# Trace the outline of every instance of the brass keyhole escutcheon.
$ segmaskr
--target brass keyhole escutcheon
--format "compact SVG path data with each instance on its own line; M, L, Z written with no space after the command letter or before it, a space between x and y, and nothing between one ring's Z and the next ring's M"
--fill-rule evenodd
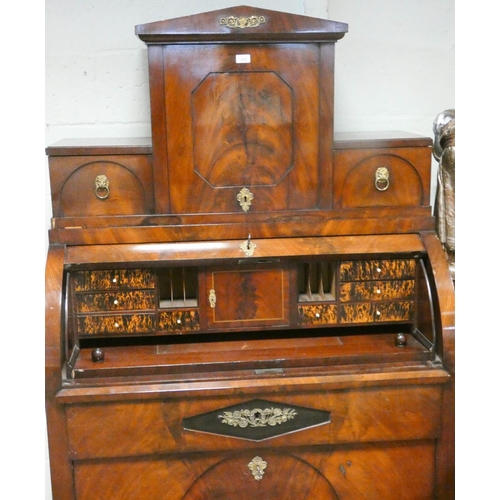
M375 186L378 191L384 191L388 189L389 187L389 176L390 178L389 170L385 167L378 167L375 173Z
M104 200L108 198L110 193L109 182L107 176L102 174L96 176L95 181L95 196L101 200Z
M250 470L253 476L256 481L260 481L263 478L264 472L267 466L268 465L266 461L261 458L260 456L257 456L252 459L252 461L247 465Z
M254 197L253 193L247 188L243 188L238 194L236 198L240 205L243 211L246 212L250 209L251 204Z
M209 292L209 303L211 308L215 308L216 304L216 294L214 289L211 289Z

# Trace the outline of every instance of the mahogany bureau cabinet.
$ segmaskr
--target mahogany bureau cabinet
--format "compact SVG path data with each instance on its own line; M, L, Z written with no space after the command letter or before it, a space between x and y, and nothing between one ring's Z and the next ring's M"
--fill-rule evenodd
M64 140L47 148L53 208L46 272L46 409L54 500L336 499L399 500L453 499L454 493L454 289L443 250L435 234L430 204L431 139L407 134L334 134L334 50L348 28L342 23L246 7L240 7L136 26L136 34L148 48L152 138L78 141Z

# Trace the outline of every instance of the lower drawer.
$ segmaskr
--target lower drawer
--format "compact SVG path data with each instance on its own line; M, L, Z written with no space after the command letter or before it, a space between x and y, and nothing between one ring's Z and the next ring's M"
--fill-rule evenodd
M354 446L316 447L276 450L262 449L232 453L190 454L186 456L167 456L141 460L133 459L76 463L74 468L77 500L114 500L118 499L137 500L181 500L248 500L265 499L288 500L294 499L311 500L336 500L341 499L358 500L418 500L434 498L434 487L435 447L432 441Z
M240 419L230 417L226 423L222 423L221 417L236 416L241 407L252 408L253 396L247 398L229 395L224 398L211 397L189 400L101 403L68 405L66 410L69 444L72 457L76 459L146 455L162 453L255 448L266 446L292 446L418 439L431 439L437 437L440 429L441 385L419 385L395 387L370 388L289 394L268 399L264 395L255 405L261 415L277 409L291 418L258 423L268 425L269 433L257 441L249 419L240 426L236 435L230 436ZM186 420L204 415L201 425L187 429ZM322 417L316 421L316 409L322 413ZM307 413L310 417L300 418Z

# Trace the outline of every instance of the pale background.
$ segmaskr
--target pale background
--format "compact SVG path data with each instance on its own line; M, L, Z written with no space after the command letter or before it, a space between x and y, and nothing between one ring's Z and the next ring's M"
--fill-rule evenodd
M253 0L239 2L213 0L46 0L45 5L45 124L44 144L37 143L36 168L45 172L45 201L44 232L49 228L51 213L47 166L43 148L63 138L82 137L150 136L150 128L146 46L134 34L134 25L243 4L345 22L349 25L349 33L337 43L335 83L335 130L342 131L398 130L432 136L432 124L437 114L446 109L455 107L455 6L453 0ZM52 499L48 472L47 451L45 451L46 500ZM44 432L43 410L35 413L42 422L36 429ZM23 38L21 30L16 29L16 37ZM433 192L436 167L433 163ZM31 41L42 45L41 39ZM39 493L30 498L42 498Z

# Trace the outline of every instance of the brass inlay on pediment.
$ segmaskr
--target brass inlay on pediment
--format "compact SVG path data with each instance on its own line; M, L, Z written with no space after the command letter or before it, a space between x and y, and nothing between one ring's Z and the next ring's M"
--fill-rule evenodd
M257 27L266 22L265 16L253 16L246 17L244 16L239 17L233 16L227 16L220 19L220 25L224 25L230 28L239 28L241 29Z

